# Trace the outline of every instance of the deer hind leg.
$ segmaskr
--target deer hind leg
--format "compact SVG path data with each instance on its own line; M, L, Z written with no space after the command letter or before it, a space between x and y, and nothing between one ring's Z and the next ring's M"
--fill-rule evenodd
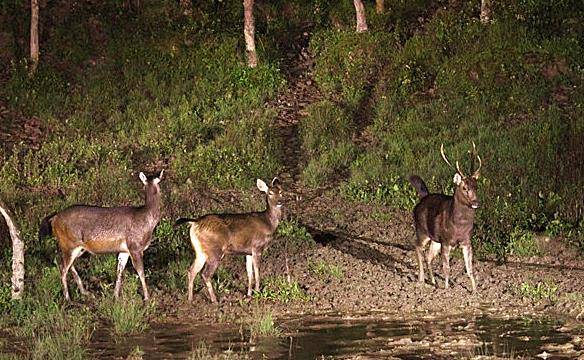
M194 281L197 275L201 270L205 264L207 259L205 255L201 252L196 254L196 257L189 269L187 275L188 299L190 303L193 299Z
M133 266L138 274L138 275L140 279L143 291L144 299L145 301L149 300L149 295L147 287L145 280L145 277L143 263L143 257L142 252L138 251L134 252L131 252L130 255L132 262Z
M429 251L426 258L426 263L427 265L430 278L432 284L435 285L436 283L434 276L432 265L432 262L435 257L439 252L441 248L441 244L439 242L431 241L431 243Z
M423 261L424 256L423 255L424 249L430 239L427 237L422 237L419 235L417 235L417 239L415 247L417 258L418 267L419 271L418 276L418 281L422 283L424 283L425 280L424 275L424 265L423 267L424 259Z
M114 293L114 296L116 299L119 298L120 293L121 289L123 276L123 272L130 256L130 255L131 254L122 252L118 254L117 274Z
M450 273L449 257L451 246L447 245L444 245L442 252L443 269L445 280L445 289L449 289L449 271Z
M252 255L246 255L246 268L248 279L248 286L247 295L249 298L252 294L252 286L254 274L253 271L253 262Z
M193 295L194 281L197 275L201 270L205 264L207 260L207 256L204 251L199 238L198 233L196 226L191 225L189 233L192 246L195 251L195 259L189 269L187 273L187 285L188 291L187 296L190 303L193 299Z
M209 293L210 298L213 303L217 303L217 299L215 295L211 281L212 277L214 274L218 266L220 261L220 257L218 258L208 259L202 272L202 277Z
M473 254L471 245L463 245L462 248L465 265L466 271L470 279L473 293L474 292L476 292L476 284L473 273L473 266L472 262L473 258Z
M69 250L64 250L62 256L62 264L60 268L61 276L61 280L63 288L63 293L66 300L70 302L70 298L68 288L67 275L69 270L72 266L74 261L79 256L83 249L79 247Z

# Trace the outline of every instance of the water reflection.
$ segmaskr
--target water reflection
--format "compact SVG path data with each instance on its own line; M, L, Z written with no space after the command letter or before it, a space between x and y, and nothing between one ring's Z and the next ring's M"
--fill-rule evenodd
M99 358L124 358L138 346L143 350L145 359L189 358L202 342L211 354L227 353L232 354L242 354L251 358L286 359L345 358L359 356L364 358L439 359L493 356L510 358L533 357L546 351L553 358L572 358L584 354L582 342L573 340L581 338L582 332L578 334L560 331L561 323L550 319L500 319L484 316L474 317L424 318L408 320L394 320L377 317L344 317L335 315L282 319L279 324L284 334L277 338L260 338L250 342L250 333L244 326L173 324L155 325L146 333L115 342L106 328L94 332L90 352L91 356Z

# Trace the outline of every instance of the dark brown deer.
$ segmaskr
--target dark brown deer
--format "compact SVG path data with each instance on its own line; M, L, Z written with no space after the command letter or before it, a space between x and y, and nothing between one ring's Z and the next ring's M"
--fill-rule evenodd
M177 220L177 224L190 223L190 240L196 254L196 258L188 271L188 301L192 301L193 295L193 284L196 276L202 269L202 278L207 288L211 301L217 303L211 280L220 262L226 254L238 254L246 256L246 267L248 278L248 296L252 296L252 282L255 277L255 290L260 291L260 275L259 271L261 253L271 240L281 218L281 202L282 192L279 180L274 178L269 188L263 180L257 179L257 186L259 190L266 193L267 206L266 211L237 214L210 214L194 219L181 218Z
M118 207L104 207L81 205L74 205L47 217L42 221L39 233L39 240L52 234L56 237L62 256L62 262L59 266L64 297L68 302L70 299L68 290L67 275L70 268L82 295L88 294L73 264L76 259L86 251L93 254L118 253L117 276L114 295L118 299L122 282L122 273L130 257L141 282L145 301L149 299L149 295L145 280L143 264L143 252L150 246L153 231L160 219L161 197L159 183L163 174L162 170L158 176L148 178L141 172L139 176L144 185L145 191L145 205L137 207L124 206Z
M482 161L476 151L476 147L473 141L473 153L478 160L479 166L472 176L465 176L456 161L456 172L454 176L455 189L453 196L441 194L430 194L423 180L417 175L410 176L409 181L416 190L421 200L416 206L413 213L416 235L415 247L419 271L419 282L424 282L424 250L427 244L431 243L429 251L426 256L426 264L432 284L436 284L432 269L432 262L434 258L441 249L443 269L445 280L445 288L449 288L449 255L452 248L460 245L463 252L465 267L471 283L472 290L476 292L476 284L473 274L471 237L474 223L475 211L480 205L477 195L477 182ZM443 145L441 145L441 155L445 162L452 167L445 155Z

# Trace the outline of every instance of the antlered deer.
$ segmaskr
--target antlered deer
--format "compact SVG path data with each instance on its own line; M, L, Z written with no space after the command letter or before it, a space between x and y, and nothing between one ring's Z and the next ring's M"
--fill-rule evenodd
M466 270L471 282L472 290L476 292L476 285L472 268L472 255L471 237L474 223L475 211L480 205L477 195L477 182L482 161L476 151L476 147L473 141L473 153L478 160L479 166L472 176L465 176L456 161L456 172L454 176L455 190L453 196L449 196L442 194L430 194L423 180L417 175L410 176L409 181L416 190L421 200L416 206L413 213L416 235L415 247L419 271L419 281L424 283L423 253L427 243L432 242L426 257L426 263L432 284L436 284L431 265L434 258L442 247L442 260L445 279L445 288L449 288L449 255L452 248L458 245L462 248ZM451 164L446 158L443 145L441 145L441 155L445 162L452 168Z
M266 211L237 214L210 214L194 219L180 218L175 224L190 223L190 239L197 256L188 271L188 300L192 302L193 294L193 285L196 275L202 270L202 277L209 293L210 298L213 303L218 303L211 283L211 279L224 255L229 254L237 254L246 255L246 267L248 278L248 296L252 296L252 282L255 277L255 290L259 292L260 284L260 278L259 269L261 253L271 240L281 218L281 206L280 201L282 192L279 180L274 178L269 188L264 181L257 179L257 186L259 190L266 193L267 206Z
M160 219L161 197L159 183L163 174L162 170L159 175L148 179L141 171L139 177L145 187L145 205L137 207L124 206L118 207L104 207L81 205L74 205L43 219L39 232L39 240L52 234L56 237L62 256L62 262L59 267L65 300L70 300L68 289L67 275L70 268L74 278L82 294L88 294L73 264L74 260L87 251L93 254L114 253L119 253L118 257L117 276L114 295L119 298L122 281L122 273L127 263L129 256L140 278L145 301L149 299L148 291L145 280L143 264L143 252L150 246L153 231Z

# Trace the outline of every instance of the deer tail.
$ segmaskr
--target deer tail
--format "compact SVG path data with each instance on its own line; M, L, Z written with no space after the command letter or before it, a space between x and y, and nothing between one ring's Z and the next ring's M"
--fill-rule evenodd
M55 215L56 214L51 214L43 219L41 222L39 229L38 240L41 241L46 238L52 235L52 227L51 220Z
M429 193L428 189L425 183L422 179L422 178L416 175L411 175L408 179L411 184L416 190L419 197L421 199L427 196Z

